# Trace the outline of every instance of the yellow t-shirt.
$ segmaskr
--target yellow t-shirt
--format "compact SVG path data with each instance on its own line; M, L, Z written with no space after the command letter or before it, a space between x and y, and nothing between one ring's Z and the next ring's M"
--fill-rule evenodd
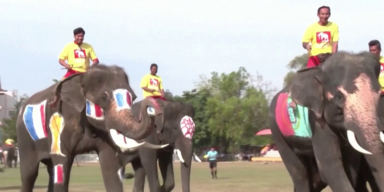
M307 29L302 39L302 42L309 43L311 43L312 47L311 52L310 50L309 56L314 56L323 53L332 53L332 51L333 43L339 41L339 28L337 24L332 22L328 22L328 24L324 26L320 25L317 21L316 23L310 25Z
M381 65L380 73L379 76L378 81L379 79L379 83L381 87L381 94L384 94L384 57L382 56L380 56L380 60L379 61Z
M59 56L59 59L66 60L67 60L68 64L72 67L72 70L80 72L84 72L89 68L90 64L90 59L94 60L98 58L97 57L94 50L92 46L86 43L82 43L80 46L73 42L66 44Z
M161 94L160 90L164 89L163 88L162 81L161 77L156 75L157 76L150 75L152 74L146 74L142 79L140 85L140 87L146 87L150 89L155 89L156 91L152 93L147 91L143 90L143 97L145 98L148 96L161 96Z

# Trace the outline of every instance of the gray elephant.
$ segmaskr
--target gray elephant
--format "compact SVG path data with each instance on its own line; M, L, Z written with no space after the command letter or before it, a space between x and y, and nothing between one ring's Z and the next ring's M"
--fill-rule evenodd
M372 177L376 182L377 188L384 192L384 169L384 160L383 145L379 138L383 134L379 131L384 129L382 118L379 114L384 114L378 109L379 99L379 84L377 79L380 71L380 64L376 57L370 53L351 54L344 52L338 52L328 58L321 66L299 71L292 82L275 95L270 106L269 116L272 134L283 161L292 179L296 192L321 191L328 184L333 191L343 192L358 191L365 191L366 187L359 189L362 185L358 185L359 173L370 171L361 167L366 159L372 173Z
M21 192L32 192L38 172L39 162L46 164L49 175L48 191L63 192L68 191L71 168L75 155L95 150L98 154L106 191L116 192L123 191L123 187L121 179L121 164L115 153L121 154L120 148L127 147L111 137L113 133L118 132L129 138L140 140L148 136L154 128L154 117L162 113L154 99L145 99L139 107L140 119L133 117L131 109L133 101L136 97L129 84L128 77L122 68L115 66L108 66L100 64L90 67L84 74L76 74L65 79L60 82L32 95L20 110L17 120L17 132L20 161L20 167L22 187Z
M144 139L148 143L159 145L161 145L161 149L145 148L136 148L136 150L125 150L124 154L121 156L121 162L125 165L130 162L135 172L134 176L135 180L133 192L143 191L145 183L145 176L147 176L149 187L151 192L166 191L172 191L175 185L174 181L173 162L173 154L175 150L181 162L181 167L182 187L184 192L190 192L190 178L191 164L193 153L192 137L193 137L195 126L193 119L195 113L194 109L191 105L180 102L170 102L156 99L159 104L164 114L156 117L155 122L157 132L154 132ZM139 117L139 109L143 102L138 102L133 105L132 110L136 117ZM158 159L161 173L163 180L161 188L158 179L157 164ZM133 143L132 139L129 143Z

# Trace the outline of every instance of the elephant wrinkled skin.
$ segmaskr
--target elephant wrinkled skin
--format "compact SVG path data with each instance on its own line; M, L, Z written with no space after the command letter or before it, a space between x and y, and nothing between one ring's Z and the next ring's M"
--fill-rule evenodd
M338 52L331 56L321 66L299 71L291 83L275 96L272 101L269 114L272 134L281 156L294 184L295 190L299 192L314 191L321 191L328 184L332 190L340 192L363 191L367 189L357 189L358 177L364 171L371 171L372 177L377 182L377 188L384 191L384 164L383 145L379 138L380 132L384 127L379 114L383 114L379 108L378 110L380 87L377 79L380 71L380 64L376 57L370 53L365 52L357 54L351 54L344 52ZM278 126L275 109L278 97L281 93L290 95L294 104L290 106L300 105L308 108L310 126L312 134L310 138L295 136L297 135L287 136L283 134L284 127ZM369 168L359 168L367 162Z
M154 127L155 116L162 113L153 99L146 99L142 102L139 110L142 118L138 120L132 115L131 106L133 101L136 97L129 84L128 77L122 68L115 66L108 66L100 64L90 67L85 73L73 75L50 87L31 96L21 109L17 119L17 134L19 143L20 167L22 187L21 192L32 192L38 172L39 162L46 164L49 175L48 191L63 192L68 191L71 166L76 155L94 150L98 153L106 191L116 192L123 191L120 172L121 168L116 153L121 153L119 143L113 139L110 133L114 130L129 138L140 139L147 137Z
M190 192L190 178L193 149L192 140L195 127L193 122L193 118L195 113L194 109L191 105L180 102L172 102L157 100L164 114L156 117L155 122L157 132L153 131L151 135L144 139L145 142L164 146L156 149L152 148L141 148L134 151L127 151L119 157L124 167L127 163L131 163L135 172L134 176L135 180L133 192L139 192L144 191L145 178L147 175L148 184L151 192L157 192L162 191L167 192L172 191L175 185L173 166L173 152L176 150L181 161L181 176L183 192ZM141 101L133 105L132 109L134 114L139 118L139 108ZM158 178L157 160L158 160L161 173L163 180L163 184L160 186Z

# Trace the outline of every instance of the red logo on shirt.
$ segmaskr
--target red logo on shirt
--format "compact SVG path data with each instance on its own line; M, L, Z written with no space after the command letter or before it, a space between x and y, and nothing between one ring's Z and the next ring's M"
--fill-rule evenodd
M150 81L150 85L158 86L158 80L156 79L152 79L151 77Z
M316 32L316 43L326 43L330 42L331 36L331 32L329 31L324 31L320 32Z
M85 50L76 49L75 51L74 49L74 55L75 59L82 58L86 58L86 54Z

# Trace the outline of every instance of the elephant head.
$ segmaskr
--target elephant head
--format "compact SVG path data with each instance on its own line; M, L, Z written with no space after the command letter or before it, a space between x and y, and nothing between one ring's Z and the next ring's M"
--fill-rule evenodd
M73 112L82 113L82 116L86 117L90 124L99 129L110 133L112 138L112 133L118 132L129 138L136 139L142 139L148 136L154 127L154 120L155 116L161 114L161 110L154 99L146 98L141 104L140 110L142 118L138 121L133 115L131 109L132 103L136 96L129 84L128 76L121 67L113 66L108 66L100 64L90 67L85 73L74 75L58 83L54 90L54 97L50 104L55 104L59 99L67 104ZM114 140L118 146L120 145Z
M291 94L292 99L297 103L307 107L312 111L320 125L344 130L347 134L349 142L353 148L362 153L366 154L365 156L372 169L376 174L376 179L384 179L384 171L380 172L384 166L384 161L383 146L380 140L379 136L384 127L380 119L381 114L378 106L380 95L380 86L378 82L378 77L380 70L380 64L377 58L373 54L366 52L355 54L351 54L344 52L338 52L329 57L321 66L307 69L299 71L288 88Z

